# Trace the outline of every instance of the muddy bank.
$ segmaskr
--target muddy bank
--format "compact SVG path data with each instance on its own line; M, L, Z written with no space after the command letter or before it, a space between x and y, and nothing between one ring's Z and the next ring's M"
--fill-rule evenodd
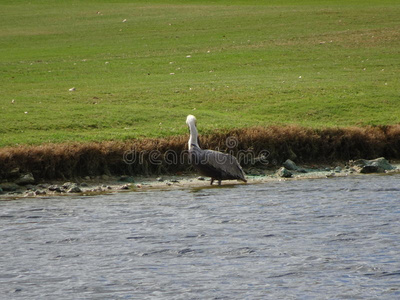
M58 180L65 181L76 181L87 176L94 178L98 176L151 176L190 173L192 170L187 160L187 142L188 136L179 136L161 139L146 139L126 141L113 141L94 143L82 143L48 144L38 146L0 147L0 182L13 182L27 174L31 174L33 178L31 183L36 184L42 182ZM289 158L299 164L331 164L335 162L343 162L360 158L369 159L383 156L391 160L400 159L400 125L389 126L313 129L294 126L286 126L280 127L274 126L227 130L200 136L200 144L202 148L213 149L230 153L238 157L243 167L250 173L254 170L274 170Z
M43 197L68 195L91 196L105 194L135 191L140 191L152 189L164 190L188 188L205 188L210 187L210 179L198 176L194 173L185 173L180 175L146 176L110 176L106 175L81 178L72 182L52 181L44 182L37 184L32 183L23 185L12 182L0 183L0 200L6 200L27 197ZM400 173L400 163L389 163L385 158L379 158L374 160L362 160L350 161L345 164L339 164L330 166L326 165L305 165L299 166L290 160L285 161L279 169L246 169L247 184L254 184L280 180L293 180L327 178L350 176L364 176L369 173L391 174ZM230 186L238 184L246 184L235 181L223 181L223 186Z

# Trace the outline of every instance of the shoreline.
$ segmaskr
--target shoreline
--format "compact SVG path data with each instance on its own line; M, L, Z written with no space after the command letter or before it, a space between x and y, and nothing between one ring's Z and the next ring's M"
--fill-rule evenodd
M190 173L158 176L110 176L104 175L91 178L87 177L75 181L77 182L53 181L49 181L45 183L21 185L13 183L6 183L0 184L0 187L8 184L11 190L7 191L3 189L3 191L0 195L0 201L13 200L27 198L51 198L60 196L81 197L86 197L110 194L115 194L127 192L156 191L166 191L180 189L193 189L231 187L238 185L249 184L259 184L271 182L318 179L355 176L368 176L368 174L364 174L358 169L351 167L347 164L343 165L319 166L309 166L305 165L290 171L292 176L285 177L280 171L283 167L277 170L252 169L252 174L246 174L247 183L245 183L233 180L223 181L221 186L216 185L210 186L210 179L199 176L194 173ZM372 174L389 175L394 174L400 174L400 162L391 163L393 169L382 172L369 172Z
M188 162L187 135L155 139L147 138L138 140L51 144L33 145L24 145L0 148L0 182L16 180L21 175L31 173L35 181L50 180L72 180L78 178L101 176L105 174L111 176L125 175L130 176L172 174L191 171L191 167ZM284 126L255 127L216 131L206 135L200 135L200 148L225 152L237 157L243 168L275 168L288 159L295 161L301 164L332 164L357 159L372 159L378 157L384 157L391 160L400 159L400 124L387 126L375 126L315 129L290 125Z

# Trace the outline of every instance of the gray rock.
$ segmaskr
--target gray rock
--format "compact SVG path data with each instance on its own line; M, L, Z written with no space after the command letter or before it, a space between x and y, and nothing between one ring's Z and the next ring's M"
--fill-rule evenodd
M35 182L35 181L34 177L32 173L28 173L21 176L16 180L15 181L16 184L21 185L34 184Z
M385 171L382 167L370 165L368 165L361 167L362 168L358 171L361 173L367 174L372 173L385 173Z
M292 161L293 160L288 159L283 163L283 166L288 170L294 170L294 171L298 169L297 165Z
M128 190L132 187L131 186L130 184L126 184L122 186L119 188L122 190Z
M70 193L81 193L82 191L76 183L75 185L71 186L68 190L67 192Z
M60 193L64 191L64 189L57 185L52 185L47 188L51 191L52 191Z
M200 177L197 178L198 180L203 181L205 180L205 178L200 176Z
M0 186L0 194L3 194L4 192L2 188Z
M0 187L3 191L12 192L16 191L19 187L17 184L13 183L2 183L1 182Z
M88 187L89 185L87 183L83 182L79 184L81 185L79 186L84 187Z
M75 183L70 182L66 182L61 186L65 189L70 189L72 187L78 185Z
M289 178L293 176L293 173L288 170L284 167L282 167L277 171L277 175L284 178Z
M48 193L46 191L42 190L37 190L33 193L35 193L35 195L40 195L38 196L42 195L46 195Z
M396 168L390 164L385 158L381 157L373 160L370 160L360 159L349 163L359 172L362 173L383 173L387 171L393 170Z
M165 180L161 177L158 177L156 180L159 182L163 182Z
M343 170L342 169L340 166L337 166L334 170L334 172L339 173Z
M25 188L28 190L32 190L34 191L38 188L36 186L31 184L27 184L26 186L25 184Z
M24 197L34 197L36 194L32 191L26 191L24 195Z

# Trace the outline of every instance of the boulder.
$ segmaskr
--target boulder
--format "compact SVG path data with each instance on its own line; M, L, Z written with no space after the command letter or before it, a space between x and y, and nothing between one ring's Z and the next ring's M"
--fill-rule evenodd
M292 170L296 171L298 168L297 166L292 160L288 159L283 163L283 167L284 167L288 170Z
M75 184L71 186L70 187L67 192L70 193L81 193L82 191L77 184Z
M46 195L47 194L45 190L37 190L34 192L36 196L37 194L38 196L42 195Z
M47 188L51 191L60 193L65 191L63 188L57 185L52 185Z
M397 169L389 163L385 158L381 157L373 160L369 160L361 159L354 161L350 162L350 166L351 164L358 172L363 173L384 173L387 171Z
M342 170L343 169L339 166L337 166L334 170L335 173L340 173Z
M127 190L131 189L131 184L126 184L122 186L119 188L122 190Z
M72 182L66 182L62 185L62 189L63 188L67 190L74 186L77 186L77 184Z
M34 184L35 182L35 181L34 177L32 173L26 173L28 174L21 175L16 181L15 179L15 183L19 185L23 185Z
M284 167L282 167L277 171L277 175L284 178L289 178L293 176L293 173L289 171L289 170Z

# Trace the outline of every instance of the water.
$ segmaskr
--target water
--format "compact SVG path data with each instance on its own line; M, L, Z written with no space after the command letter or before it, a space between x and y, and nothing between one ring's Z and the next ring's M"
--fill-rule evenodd
M43 199L24 199L0 202L0 299L400 299L400 175L391 176L358 176L346 178L292 181L198 189L138 192L92 197L59 197Z

